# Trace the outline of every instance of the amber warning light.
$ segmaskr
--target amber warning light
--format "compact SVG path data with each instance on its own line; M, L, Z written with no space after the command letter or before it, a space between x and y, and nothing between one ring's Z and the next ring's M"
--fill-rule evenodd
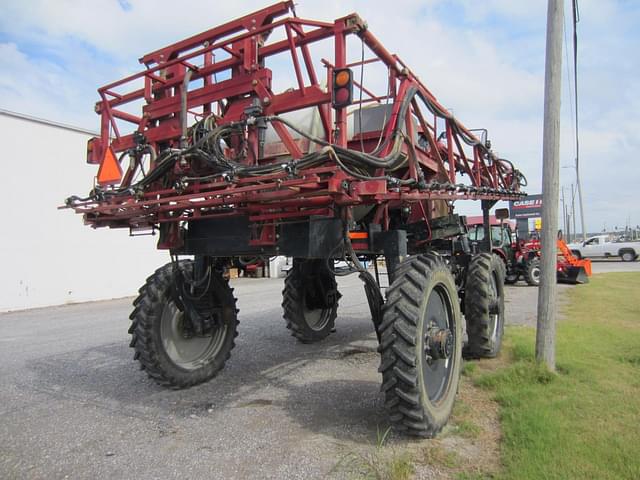
M341 69L335 69L333 72L333 94L332 103L334 108L344 108L352 103L353 93L353 89L352 70L348 68Z

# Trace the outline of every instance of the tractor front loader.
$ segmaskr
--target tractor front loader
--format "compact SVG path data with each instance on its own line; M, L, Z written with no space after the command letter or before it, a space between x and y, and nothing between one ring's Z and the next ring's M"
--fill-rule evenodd
M496 201L521 198L522 174L451 115L400 58L388 51L356 13L328 22L297 18L292 2L286 0L142 56L143 71L100 88L96 110L101 119L101 135L88 143L88 162L98 164L97 184L86 197L71 196L65 203L93 227L124 228L135 234L159 231L158 248L168 250L172 260L150 276L134 303L130 330L135 357L153 380L172 388L184 388L212 379L227 362L239 329L236 299L223 273L240 259L281 255L294 258L283 291L284 322L296 339L304 343L323 341L334 328L340 298L333 261L345 261L363 282L379 344L382 385L391 422L410 435L433 436L445 425L453 407L462 361L464 313L469 340L464 351L473 357L492 357L499 352L504 321L503 272L490 253L490 243L480 254L471 253L464 223L453 211L455 201L480 200L486 217ZM376 278L360 262L384 257L390 281L385 300ZM333 53L330 59L316 57L319 51ZM283 72L286 61L293 69Z

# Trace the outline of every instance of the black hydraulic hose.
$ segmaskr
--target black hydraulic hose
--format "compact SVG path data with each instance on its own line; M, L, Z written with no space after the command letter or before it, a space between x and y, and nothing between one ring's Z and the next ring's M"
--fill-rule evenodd
M424 95L422 91L418 91L417 95L423 102L429 111L433 114L441 118L452 121L452 130L468 145L474 147L478 147L488 155L495 159L494 155L491 152L482 142L467 134L464 130L458 123L454 116L447 112L441 109Z
M432 114L451 121L453 125L451 125L453 132L457 134L468 146L480 148L486 155L494 161L501 163L505 163L509 165L513 174L518 180L518 184L521 186L526 186L528 182L525 176L520 171L516 169L512 162L503 158L498 158L491 152L487 146L480 141L466 133L453 116L449 113L440 109L437 105L432 102L419 90L417 94Z
M225 135L242 133L244 122L232 122L215 128L189 147L183 148L179 152L175 151L165 159L148 175L135 185L109 192L109 194L124 193L137 188L147 186L161 178L175 163L178 157L195 156L204 160L222 174L227 173L234 175L258 175L276 172L289 167L285 165L248 166L226 157L220 143ZM394 180L400 184L409 184L415 182L387 177L376 177L356 172L352 168L372 168L397 169L406 163L406 156L401 152L402 136L398 134L400 129L398 121L391 135L385 140L384 145L393 139L394 146L390 154L383 158L337 146L305 132L290 122L278 116L265 117L269 121L279 121L311 141L332 149L334 158L340 167L356 178L369 180L374 179ZM295 169L302 169L321 164L324 159L324 152L315 152L293 162ZM191 70L187 70L182 90L181 120L182 126L182 142L186 141L186 89L190 76ZM404 118L417 88L411 86L401 105L398 118ZM205 145L210 147L213 155L208 155L203 149Z
M317 137L310 135L300 129L290 122L280 117L273 116L266 119L268 120L281 122L296 132L317 144L331 148L343 158L347 158L374 168L387 168L393 166L403 155L400 151L399 147L401 140L396 139L396 144L391 154L384 158L380 158L364 153L358 152L334 145Z
M331 144L327 141L311 135L303 131L289 121L277 116L270 116L265 118L269 121L277 121L283 123L294 131L317 144L331 147L343 158L351 159L357 162L362 162L369 166L376 168L387 168L394 167L399 160L404 161L403 155L400 148L402 141L402 137L398 135L400 128L401 121L399 120L394 128L389 138L394 140L394 146L391 153L386 157L381 158L370 154L355 151ZM414 95L418 92L418 88L414 86L409 88L401 104L398 115L399 119L404 119Z

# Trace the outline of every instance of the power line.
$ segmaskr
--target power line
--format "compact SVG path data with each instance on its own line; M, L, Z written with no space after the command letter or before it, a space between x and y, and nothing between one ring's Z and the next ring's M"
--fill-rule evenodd
M573 56L574 72L575 128L575 144L576 158L575 162L576 170L576 178L577 188L580 206L581 226L583 240L586 240L586 234L584 218L584 208L582 198L582 188L580 180L580 175L579 160L580 156L579 143L579 118L578 87L578 55L577 46L578 42L577 35L577 25L579 18L578 0L572 0L573 34Z
M577 59L577 24L579 20L577 0L572 0L573 10L572 8L573 18L573 58L574 80L575 110L575 132L576 154L576 165L578 164L579 158L579 140L578 127L579 129L578 120L579 115L578 112L578 82Z
M565 53L566 63L567 81L569 90L568 95L570 107L570 118L572 130L572 135L575 139L576 132L575 131L573 99L572 79L571 74L570 60L569 57L569 47L567 33L567 29L566 16L563 10L564 37Z

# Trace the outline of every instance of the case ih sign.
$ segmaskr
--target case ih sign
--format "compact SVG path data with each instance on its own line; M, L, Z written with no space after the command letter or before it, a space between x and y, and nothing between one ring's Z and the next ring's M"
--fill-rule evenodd
M509 210L510 208L510 218L515 219L534 218L542 216L542 194L536 195L529 195L523 199L514 201L510 201Z

